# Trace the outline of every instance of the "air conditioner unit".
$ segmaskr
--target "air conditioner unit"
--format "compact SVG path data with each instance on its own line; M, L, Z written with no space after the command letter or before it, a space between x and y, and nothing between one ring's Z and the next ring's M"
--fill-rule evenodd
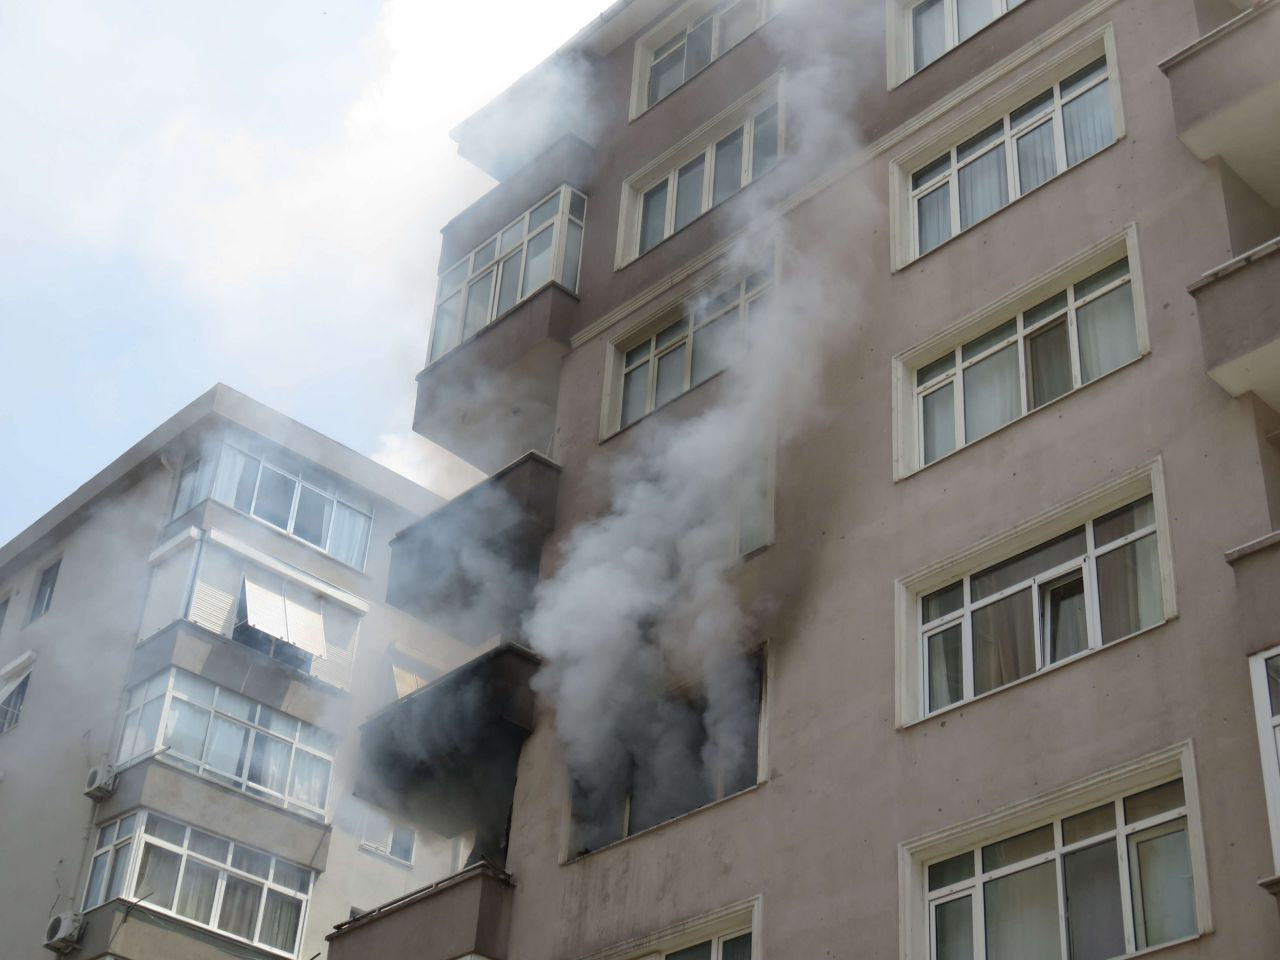
M80 913L73 911L68 911L58 915L51 920L47 929L45 947L59 953L65 953L75 949L82 935L84 924L83 917Z
M104 800L111 796L115 789L117 778L110 766L90 768L86 781L84 792L85 796L96 801Z

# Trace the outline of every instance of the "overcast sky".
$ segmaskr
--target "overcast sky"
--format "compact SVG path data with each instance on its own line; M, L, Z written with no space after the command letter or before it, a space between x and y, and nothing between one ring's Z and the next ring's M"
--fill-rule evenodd
M433 0L222 0L206 3L3 0L0 17L0 545L8 540L190 400L220 380L449 494L474 475L431 455L428 445L409 432L415 374L423 365L441 225L492 186L487 177L457 158L447 131L552 52L607 5L607 0L470 0L458 4Z

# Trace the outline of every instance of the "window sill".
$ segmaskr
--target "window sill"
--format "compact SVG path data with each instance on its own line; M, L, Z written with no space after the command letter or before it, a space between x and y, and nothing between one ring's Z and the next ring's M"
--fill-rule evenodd
M387 863L407 871L413 869L414 864L410 861L403 860L377 848L360 841L359 848L362 852Z
M1097 648L1092 648L1065 659L1004 685L968 699L962 700L921 717L899 724L897 729L905 731L932 721L941 720L943 725L952 713L988 700L1005 692L1016 688L1078 663L1091 660L1093 656L1122 646L1136 638L1148 635L1176 620L1177 614L1170 617L1143 629L1107 643Z
M1097 384L1103 382L1145 359L1150 353L1149 347L1146 352L1142 352L1137 356L1091 381L1013 419L971 442L962 445L926 464L909 469L894 478L894 483L900 483L979 445L991 438L1047 410L1057 407L1065 401L1077 396ZM915 417L919 408L913 404L911 413Z
M570 855L561 861L561 866L569 866L585 859L616 848L633 840L650 835L702 813L719 807L738 798L751 794L759 790L769 782L766 778L737 792L723 797L667 820L591 850Z

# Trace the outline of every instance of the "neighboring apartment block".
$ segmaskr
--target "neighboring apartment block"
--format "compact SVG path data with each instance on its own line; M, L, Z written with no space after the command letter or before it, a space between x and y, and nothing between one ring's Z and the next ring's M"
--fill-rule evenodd
M364 728L381 783L445 835L472 828L486 862L348 922L330 936L330 956L494 960L738 960L802 956L923 960L1092 960L1157 952L1174 959L1280 955L1280 590L1280 1L1257 0L622 0L455 133L461 153L500 183L446 226L430 354L419 379L415 429L496 475L405 533L393 546L390 599L458 634L474 629L511 640L403 700ZM634 757L614 796L590 795L570 771L560 723L523 634L568 554L619 506L607 480L629 463L657 462L674 429L751 392L733 383L753 311L789 331L770 358L783 371L820 335L819 361L777 398L809 396L814 416L776 438L757 518L727 581L755 615L753 727L743 762L679 799L654 797L663 774ZM666 703L703 722L689 749L711 743L705 690L677 688ZM518 576L486 579L473 561L481 547L505 552ZM762 237L769 253L748 259L740 249Z
M461 864L459 844L425 832L356 796L359 748L356 727L365 716L472 657L474 651L385 603L390 538L440 505L440 498L385 468L224 386L216 387L176 414L0 550L0 574L0 954L20 960L52 956L44 946L75 957L123 960L300 957L325 953L324 933L352 913L456 871Z

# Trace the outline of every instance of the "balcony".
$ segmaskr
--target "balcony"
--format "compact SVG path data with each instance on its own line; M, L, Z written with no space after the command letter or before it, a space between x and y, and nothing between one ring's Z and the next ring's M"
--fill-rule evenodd
M150 909L147 904L114 899L86 913L84 933L74 956L89 958L123 958L146 957L181 958L185 960L225 960L230 956L253 960L279 960L280 955L190 924L177 922L171 917ZM53 960L53 953L43 955Z
M459 640L478 646L519 638L519 621L528 607L537 578L543 540L554 526L560 467L537 453L530 452L396 536L392 542L387 601Z
M453 837L474 830L476 839L469 863L485 862L500 868L505 864L507 832L520 750L535 723L534 696L529 682L541 661L522 646L501 645L400 700L372 717L361 730L364 767L355 793L377 804L397 811L442 836Z
M1205 161L1220 156L1271 206L1280 206L1280 74L1275 53L1280 49L1280 0L1266 0L1216 28L1160 65L1170 83L1177 135L1195 155Z
M330 960L364 960L368 958L439 960L466 957L478 960L507 960L513 884L506 875L487 866L478 864L435 884L409 894L340 925L328 936Z
M1251 391L1275 410L1280 411L1280 297L1280 236L1212 271L1189 288L1197 303L1203 349L1208 375L1235 397Z

